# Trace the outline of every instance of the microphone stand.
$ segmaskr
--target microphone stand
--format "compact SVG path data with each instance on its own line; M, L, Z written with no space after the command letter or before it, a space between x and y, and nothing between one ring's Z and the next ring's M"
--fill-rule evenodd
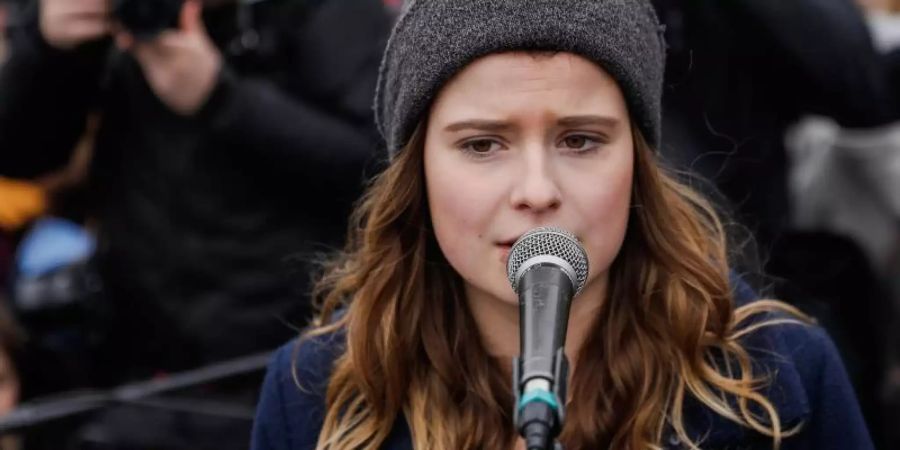
M127 384L108 391L78 391L54 400L37 400L19 407L0 419L0 436L36 427L51 422L65 419L101 410L111 406L128 404L229 417L237 417L246 416L246 412L211 404L200 405L168 400L146 400L149 398L181 389L199 386L215 381L264 370L271 358L271 351L264 352L239 358L158 379Z
M529 447L526 436L526 450L564 450L564 446L556 439L561 430L565 415L565 406L564 402L566 398L568 374L568 361L563 348L559 348L554 358L554 376L555 382L552 388L552 398L547 399L541 398L527 398L523 404L523 392L524 385L521 378L522 366L522 359L518 357L513 357L512 372L514 391L514 422L520 435L525 437L526 427L533 421L540 421L553 423L551 430L552 440L548 441L546 448L534 447Z

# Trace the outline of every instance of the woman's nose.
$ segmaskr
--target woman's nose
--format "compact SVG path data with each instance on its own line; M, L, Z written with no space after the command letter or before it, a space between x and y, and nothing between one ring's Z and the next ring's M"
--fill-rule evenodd
M539 214L558 209L561 203L561 197L557 177L553 170L551 162L545 152L523 156L523 168L517 176L511 195L511 204L517 210L528 211Z

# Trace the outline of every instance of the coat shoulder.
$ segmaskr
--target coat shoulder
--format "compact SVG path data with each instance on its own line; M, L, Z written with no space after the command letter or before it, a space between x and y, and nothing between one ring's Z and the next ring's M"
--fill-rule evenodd
M760 392L771 402L777 413L782 432L797 429L796 433L784 439L782 448L786 450L813 449L869 449L873 447L852 386L836 347L826 331L818 325L807 323L786 313L773 312L760 314L748 320L749 327L756 327L740 341L751 357L754 377L763 379L764 385ZM710 440L708 444L730 446L737 442L758 442L772 440L707 412L699 415ZM749 306L755 302L749 301L738 306Z
M251 450L309 450L314 449L324 419L326 390L334 362L343 349L343 332L317 336L298 338L284 345L275 352L268 368L261 392L253 428Z
M783 347L781 353L787 357L802 383L809 411L806 415L796 439L806 444L802 446L785 446L786 450L795 448L838 449L850 448L859 449L873 449L874 447L862 414L856 395L836 346L826 331L818 326L793 326L781 326L777 331L781 334ZM792 443L789 437L785 444Z

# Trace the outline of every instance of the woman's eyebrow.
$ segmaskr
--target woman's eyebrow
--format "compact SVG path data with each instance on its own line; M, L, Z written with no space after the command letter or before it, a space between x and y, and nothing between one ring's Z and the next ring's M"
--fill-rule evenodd
M612 117L595 115L581 115L579 116L572 116L564 117L558 120L558 125L565 127L576 127L588 125L596 125L610 127L616 127L620 122L620 120Z
M452 123L445 128L445 131L450 132L455 132L463 130L470 129L482 131L497 132L507 131L514 126L508 122L500 121L475 119L473 120L468 120Z
M496 132L500 132L507 131L515 127L513 124L504 121L480 119L474 119L456 122L445 127L445 131L450 132L456 132L469 129L481 131ZM589 125L594 125L610 127L614 127L620 123L620 120L612 117L596 115L580 115L578 116L569 116L561 118L557 121L559 126L570 127L575 127Z

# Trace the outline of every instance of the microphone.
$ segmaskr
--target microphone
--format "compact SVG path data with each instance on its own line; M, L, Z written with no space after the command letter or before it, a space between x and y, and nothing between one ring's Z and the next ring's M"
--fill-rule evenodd
M584 286L588 271L588 260L585 250L574 235L560 228L542 227L527 232L511 247L507 267L509 280L519 299L520 319L520 357L513 359L513 386L515 398L514 419L518 432L525 440L527 450L546 450L562 447L554 440L560 433L565 416L564 406L568 373L568 364L564 349L571 300Z

